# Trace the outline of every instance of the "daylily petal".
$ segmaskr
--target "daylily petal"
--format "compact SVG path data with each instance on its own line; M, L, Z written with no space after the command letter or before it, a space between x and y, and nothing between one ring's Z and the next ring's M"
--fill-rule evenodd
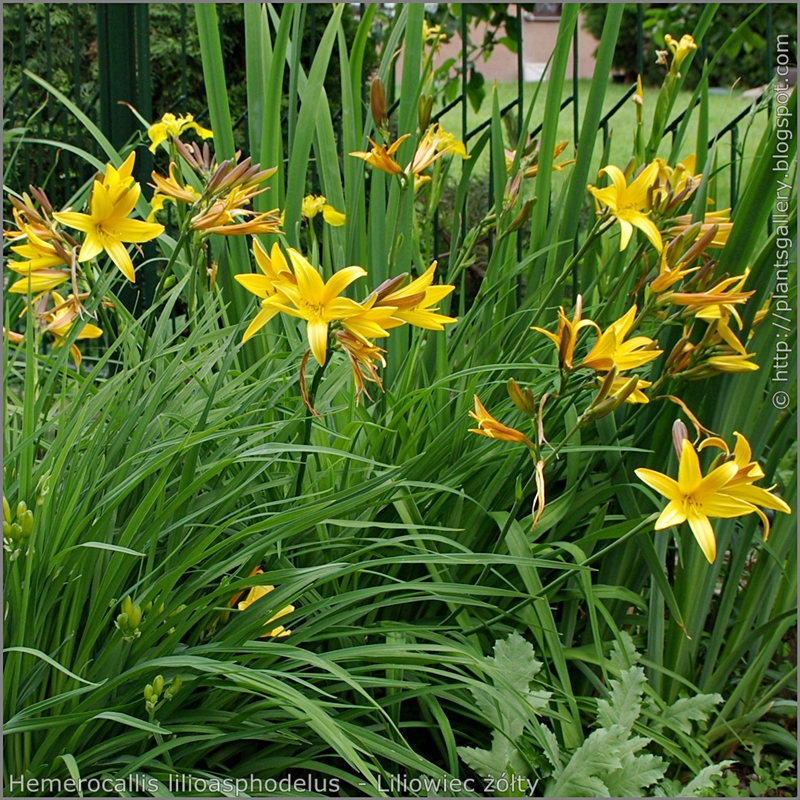
M690 512L687 516L687 519L695 537L709 563L713 563L716 556L716 542L714 532L710 522L707 516Z
M358 266L351 266L342 269L335 273L325 284L322 298L322 302L326 304L340 295L342 291L354 281L359 278L367 275L367 272L362 268Z
M130 256L122 243L118 240L108 238L105 243L105 249L110 258L130 282L135 282L135 275L133 265Z
M664 509L655 524L655 530L663 530L667 528L681 524L686 520L686 515L681 505L672 500Z
M324 366L326 359L326 355L328 332L328 323L321 320L309 320L307 326L307 336L312 353L320 366Z
M683 496L680 490L678 483L673 479L659 472L645 468L635 469L635 473L642 481L665 497L671 500L676 500Z
M243 336L242 343L246 342L250 338L273 318L280 310L273 305L269 306L262 306L261 309L250 323Z

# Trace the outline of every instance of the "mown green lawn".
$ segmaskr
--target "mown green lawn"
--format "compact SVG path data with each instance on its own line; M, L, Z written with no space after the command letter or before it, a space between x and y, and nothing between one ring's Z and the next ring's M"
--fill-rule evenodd
M741 89L713 90L709 95L709 138L744 110L751 106L752 112L739 124L738 145L739 152L744 155L744 175L746 175L767 121L766 109L762 107L757 111L752 99L745 98ZM611 138L609 162L624 168L630 156L635 120L635 109L633 101L628 99L608 123ZM720 208L729 205L730 178L731 138L729 133L720 139L717 152L719 174L717 191ZM491 116L492 104L492 86L477 113L470 107L468 111L468 125L470 130ZM561 111L558 132L558 139L574 142L573 123L573 109L571 104ZM603 108L604 115L623 97L629 86L610 82L607 87ZM692 114L681 158L695 151L699 105ZM645 133L649 132L658 91L657 87L645 88ZM531 131L542 122L548 83L543 82L532 116ZM517 93L517 84L512 82L496 84L501 108L513 100ZM461 107L447 113L441 122L444 128L458 135L461 131ZM580 121L590 93L590 79L583 79L578 82ZM693 92L683 91L676 101L671 119L687 107ZM476 166L476 174L489 172L488 148L482 153ZM526 84L524 88L525 112L535 93L536 84ZM597 169L601 168L602 138L599 133L595 154ZM671 140L668 135L659 153L663 158L669 155ZM566 80L564 88L563 99L572 94L572 80ZM457 176L460 166L456 162L452 166L452 175ZM555 175L554 187L560 186L559 175ZM567 158L572 148L567 148L562 158Z

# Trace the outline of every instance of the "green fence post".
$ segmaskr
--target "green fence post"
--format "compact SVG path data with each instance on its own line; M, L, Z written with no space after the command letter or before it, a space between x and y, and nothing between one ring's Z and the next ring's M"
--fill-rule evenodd
M149 17L147 4L120 3L116 4L97 4L98 60L98 78L100 94L100 127L115 148L121 150L139 130L139 124L130 110L120 102L130 103L147 117L152 115L149 45ZM145 268L136 288L125 286L120 295L122 301L132 312L138 303L146 303L148 286L154 279ZM144 186L147 182L153 164L148 151L138 153L133 177ZM155 256L155 250L145 251L145 258Z

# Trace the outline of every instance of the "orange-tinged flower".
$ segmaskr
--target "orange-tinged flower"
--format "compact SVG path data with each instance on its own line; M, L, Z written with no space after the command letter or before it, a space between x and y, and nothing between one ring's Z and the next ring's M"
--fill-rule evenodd
M234 186L226 195L217 198L210 206L194 216L189 223L191 229L209 234L232 235L281 233L277 208L260 214L247 207L251 199L262 191L251 187Z
M634 304L626 314L615 322L599 336L595 344L580 365L600 372L609 372L615 365L620 372L639 367L657 358L662 353L651 338L643 336L634 337L625 341L635 319L637 308Z
M352 334L347 330L342 329L335 332L335 336L338 343L349 360L356 389L355 402L359 404L361 393L372 399L366 390L365 381L376 384L382 392L383 387L378 374L376 364L380 363L383 368L387 365L382 355L385 351L366 340Z
M406 323L425 329L441 331L444 325L456 322L455 318L437 313L438 309L430 307L450 294L454 289L454 285L432 285L437 263L435 260L425 272L406 286L380 297L376 304L380 306L394 306L396 309L392 316L391 328Z
M715 225L719 227L708 247L719 248L725 247L734 224L730 220L730 208L718 211L706 213L701 226L695 238L699 238ZM687 214L675 217L673 226L668 229L669 234L676 236L692 226L692 214Z
M474 394L475 411L469 411L469 416L477 422L478 428L469 430L474 433L494 439L524 444L533 450L534 445L522 432L504 425L490 415L482 404L478 396Z
M609 165L600 170L600 174L606 174L612 179L612 185L601 189L591 186L587 187L599 204L606 207L612 216L619 222L621 230L620 251L625 250L630 242L634 227L640 228L660 254L663 248L661 233L645 211L649 204L648 190L656 180L659 169L658 163L654 161L642 169L629 186L623 173L617 166Z
M569 370L573 368L574 349L577 341L578 332L584 327L592 326L599 332L597 324L589 319L582 319L582 296L578 295L572 321L568 319L564 311L563 307L559 307L557 332L554 334L542 328L534 326L530 328L543 334L553 341L556 346L558 352L559 368Z
M752 504L760 518L764 529L763 537L766 542L769 535L770 527L768 518L758 508L767 508L789 514L792 510L785 501L772 494L775 485L767 489L753 485L755 481L762 479L765 475L759 463L752 460L752 450L744 434L734 431L736 442L732 456L737 471L720 492ZM726 442L718 437L709 437L700 444L699 449L702 450L710 446L719 448L730 458L731 453Z
M624 402L631 404L644 404L649 403L649 399L643 390L650 387L653 384L649 381L637 379L635 387L631 393L624 398ZM611 397L618 397L623 390L625 390L630 379L624 376L614 378L609 395ZM597 381L598 385L602 385L603 379L599 377Z
M712 564L716 556L716 540L709 518L733 518L755 512L754 505L722 492L724 488L737 473L737 466L733 463L726 463L712 470L704 477L701 471L696 451L688 438L683 441L677 481L659 472L643 468L635 470L636 475L645 483L670 501L664 509L655 524L655 530L662 530L687 521L708 562Z
M77 299L71 294L65 299L55 291L52 292L53 307L44 317L46 324L45 331L50 333L56 340L54 346L58 347L62 346L72 326L80 316L80 308ZM80 330L76 338L78 340L99 338L102 334L102 329L90 323L85 323ZM76 367L80 366L82 359L82 355L77 345L72 344L70 348L70 354Z
M371 151L359 151L351 152L350 155L361 159L378 169L393 175L399 175L403 174L403 170L393 157L393 155L404 141L411 134L405 134L400 137L387 148L385 145L377 145L371 138L367 137L372 147Z
M6 264L10 270L27 277L15 282L8 289L9 293L27 294L29 290L34 294L54 289L69 279L70 273L52 268L67 265L65 249L43 239L36 233L36 229L19 220L21 234L28 238L26 243L12 246L11 251L26 260L9 260Z

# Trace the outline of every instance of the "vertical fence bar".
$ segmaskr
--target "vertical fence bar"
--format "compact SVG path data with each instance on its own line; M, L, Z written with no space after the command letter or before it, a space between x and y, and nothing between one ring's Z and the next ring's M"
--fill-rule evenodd
M637 47L636 64L637 74L641 75L643 72L644 57L643 50L643 24L644 22L643 3L636 3Z
M736 203L737 197L737 157L738 135L738 125L731 128L731 156L730 179L730 207L733 209Z
M25 41L26 35L25 4L19 4L19 11L20 43L20 60L22 72L21 82L22 86L21 90L22 98L23 116L24 124L27 126L29 111L28 84L27 77L24 72L27 67L26 45ZM23 148L24 176L24 180L26 188L31 183L30 160L31 150L29 145L25 144Z
M52 84L52 39L51 12L50 3L44 4L45 24L45 77L48 83ZM46 130L48 139L54 136L53 124L54 112L54 101L52 95L48 91L47 96L47 126ZM47 181L48 187L53 188L56 186L56 171L55 166L60 157L59 152L53 152L53 167ZM47 187L43 187L47 192Z
M573 138L574 144L576 147L580 136L579 113L579 105L578 101L579 95L579 78L578 73L579 43L578 38L580 21L576 19L575 29L573 37L573 73L572 77L573 91L573 98L572 102L573 108Z
M461 78L461 96L462 102L461 106L462 118L462 141L466 147L467 137L467 101L467 29L466 10L463 3L461 9L460 30L462 43L461 60L462 71ZM463 244L467 229L467 214L469 193L465 192L463 206L461 210L460 243ZM459 316L463 317L465 312L466 270L462 270L460 276L459 299ZM453 252L453 242L451 242L451 259Z
M573 36L573 74L572 78L573 88L573 97L572 101L573 111L573 147L577 147L580 136L579 113L578 97L579 93L578 82L578 64L579 52L578 47L579 19L576 19L575 28ZM573 266L572 271L572 297L573 307L577 302L577 297L579 293L579 281L578 264L576 260ZM578 246L578 233L576 229L575 236L573 242L573 253L577 252Z
M180 8L181 49L181 104L180 111L184 116L188 110L188 77L187 54L187 14L185 5L181 3Z
M518 142L522 135L524 106L524 76L523 53L523 13L521 4L517 3L517 64L518 76L517 87L518 91L517 102L517 136ZM521 276L517 275L515 292L517 307L521 306L522 296L522 285ZM516 235L516 253L518 262L522 260L522 234L521 229ZM524 142L519 146L524 147Z
M766 83L770 84L773 78L773 49L774 39L772 8L772 4L766 3L766 21L765 25L766 31L765 63L766 71ZM773 116L773 93L768 90L768 102L767 106L768 124L771 124ZM771 235L773 230L773 216L771 210L767 220L767 225L768 235Z
M523 122L524 96L524 76L523 53L523 13L521 4L517 3L516 7L517 15L517 89L518 93L517 98L517 112L518 116L517 125L517 137L521 137Z
M82 52L80 34L80 23L77 5L72 5L73 51L73 86L74 92L73 99L78 107L82 109L82 95L81 88L82 84L81 73L81 62ZM75 189L85 181L88 167L82 158L76 158L76 178ZM67 198L71 197L71 191L68 190Z

